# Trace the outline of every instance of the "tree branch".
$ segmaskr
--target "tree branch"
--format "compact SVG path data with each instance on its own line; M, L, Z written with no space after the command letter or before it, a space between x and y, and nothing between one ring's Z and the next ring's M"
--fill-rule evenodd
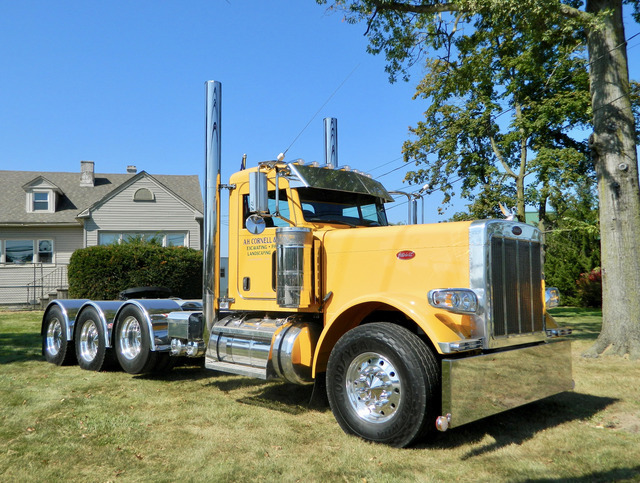
M504 159L498 147L493 135L489 135L489 137L492 149L497 158L505 170L507 175L516 179L519 177L515 173L509 166Z
M460 7L453 3L435 3L431 5L419 5L401 2L386 2L379 0L375 0L372 2L378 10L393 10L402 12L417 13L437 13L461 11Z
M567 17L572 18L578 19L582 21L587 22L593 19L593 15L589 13L570 6L560 2L560 9L561 13Z

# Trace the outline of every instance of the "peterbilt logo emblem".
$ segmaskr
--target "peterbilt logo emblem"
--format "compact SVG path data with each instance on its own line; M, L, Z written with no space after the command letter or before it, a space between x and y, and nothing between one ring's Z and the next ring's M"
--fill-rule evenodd
M517 236L522 234L522 230L521 227L517 226L514 226L512 229L512 233Z
M415 252L408 250L399 251L396 255L398 259L402 260L406 260L413 259L415 256Z

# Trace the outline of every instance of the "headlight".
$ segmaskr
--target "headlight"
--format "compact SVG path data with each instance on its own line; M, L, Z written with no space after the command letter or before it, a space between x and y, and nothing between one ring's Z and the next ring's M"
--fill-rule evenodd
M455 313L466 314L472 314L477 312L478 304L478 300L476 295L472 290L466 289L440 289L436 290L431 290L428 294L428 298L429 302L433 307L448 310Z
M553 308L559 306L559 289L555 287L546 287L545 294L545 304L547 309Z

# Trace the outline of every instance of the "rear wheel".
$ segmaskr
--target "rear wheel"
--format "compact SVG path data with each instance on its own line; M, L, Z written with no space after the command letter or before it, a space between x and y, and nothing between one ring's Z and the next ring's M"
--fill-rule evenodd
M327 372L327 391L330 405L336 419L345 432L372 441L399 447L408 446L430 432L435 431L435 422L440 406L440 372L437 360L427 345L414 334L405 328L388 323L373 323L360 326L348 332L338 341L329 358Z
M102 370L107 360L107 352L105 331L97 312L94 308L86 308L78 318L76 322L75 335L75 346L79 366L83 369L87 370L98 371Z
M46 312L43 337L42 352L47 361L59 366L73 363L75 356L75 352L73 342L67 340L66 329L66 324L61 309L57 306L53 306Z
M116 355L121 367L127 372L131 374L140 374L153 371L156 364L157 357L157 353L151 350L150 335L148 326L143 316L138 308L130 306L123 309L119 316L115 334L115 343Z

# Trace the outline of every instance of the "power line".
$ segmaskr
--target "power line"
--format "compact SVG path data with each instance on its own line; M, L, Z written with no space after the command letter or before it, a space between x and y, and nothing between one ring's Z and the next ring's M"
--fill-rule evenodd
M384 166L391 164L395 162L403 159L403 157L401 156L392 160L379 165L367 171L370 173Z
M346 82L357 69L359 68L360 64L358 64L345 78L342 82L327 99L311 118L308 122L283 153L285 155L288 151L298 139L316 117L335 95L338 91Z

